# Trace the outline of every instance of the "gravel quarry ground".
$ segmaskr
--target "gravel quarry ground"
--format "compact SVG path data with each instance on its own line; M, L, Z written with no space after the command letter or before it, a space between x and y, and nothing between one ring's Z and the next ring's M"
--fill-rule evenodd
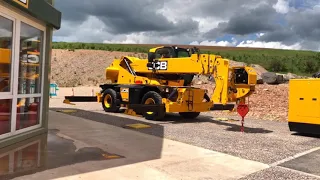
M193 120L185 121L175 114L169 114L164 121L149 121L139 117L134 117L121 114L110 114L103 112L101 104L97 103L76 103L76 105L67 105L62 103L63 99L63 95L68 95L72 92L71 88L60 88L60 96L51 99L50 106L52 110L56 111L66 109L75 109L75 112L65 112L68 114L79 117L116 126L117 127L123 127L128 124L141 123L152 126L150 128L140 129L132 129L135 131L174 140L239 157L264 163L270 165L270 169L255 173L244 179L314 179L320 177L320 173L317 167L320 163L319 158L320 141L319 137L304 136L289 132L286 122L278 121L269 121L249 118L245 119L245 133L240 133L240 123L238 116L231 116L227 113L216 116L205 114L198 118ZM76 95L89 95L92 88L88 87L74 88ZM220 118L228 118L228 121L220 120ZM127 117L125 121L118 117ZM313 162L309 161L313 158Z

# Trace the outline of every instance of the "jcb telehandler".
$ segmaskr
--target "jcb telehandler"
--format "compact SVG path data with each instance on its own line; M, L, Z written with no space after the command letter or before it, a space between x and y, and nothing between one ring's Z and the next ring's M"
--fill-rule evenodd
M245 103L245 98L249 96L254 92L257 79L257 73L250 67L229 67L229 61L220 56L209 54L200 54L199 49L195 48L190 49L173 46L160 46L149 50L148 59L142 59L134 57L124 56L119 59L115 59L110 66L106 68L106 79L113 83L100 85L102 91L95 96L66 96L64 103L96 101L101 102L103 109L107 112L119 112L121 107L125 107L128 114L139 114L150 120L158 120L163 119L166 113L178 112L183 118L195 118L202 112L213 110L232 110L235 105L228 102ZM194 75L205 75L212 75L215 81L215 87L214 92L210 99L208 95L207 90L190 86Z

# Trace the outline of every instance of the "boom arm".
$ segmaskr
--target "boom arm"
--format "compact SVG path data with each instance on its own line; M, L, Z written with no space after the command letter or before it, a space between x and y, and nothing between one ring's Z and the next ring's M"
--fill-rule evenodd
M195 74L207 75L211 75L215 78L216 86L214 92L211 98L212 101L216 103L218 102L224 104L228 102L240 101L244 101L244 98L248 97L254 90L257 79L257 75L253 68L249 67L234 67L230 68L229 64L229 60L224 59L220 56L204 54L194 54L189 58L182 58L160 59L158 62L154 61L149 64L149 68L151 64L154 70L155 69L157 73L161 74L170 73ZM156 67L156 64L161 65ZM167 66L167 69L163 68Z

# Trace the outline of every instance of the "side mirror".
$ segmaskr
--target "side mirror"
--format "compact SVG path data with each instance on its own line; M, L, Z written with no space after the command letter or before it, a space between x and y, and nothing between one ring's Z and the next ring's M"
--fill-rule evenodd
M149 52L148 55L148 62L153 62L155 58L155 53L153 53Z

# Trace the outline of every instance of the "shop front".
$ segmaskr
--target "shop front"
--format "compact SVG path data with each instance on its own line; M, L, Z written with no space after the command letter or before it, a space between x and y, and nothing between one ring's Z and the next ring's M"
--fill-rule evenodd
M40 134L47 132L49 101L49 80L51 53L52 31L60 28L61 17L61 13L53 7L53 0L4 0L0 2L0 148L6 146L16 143Z

